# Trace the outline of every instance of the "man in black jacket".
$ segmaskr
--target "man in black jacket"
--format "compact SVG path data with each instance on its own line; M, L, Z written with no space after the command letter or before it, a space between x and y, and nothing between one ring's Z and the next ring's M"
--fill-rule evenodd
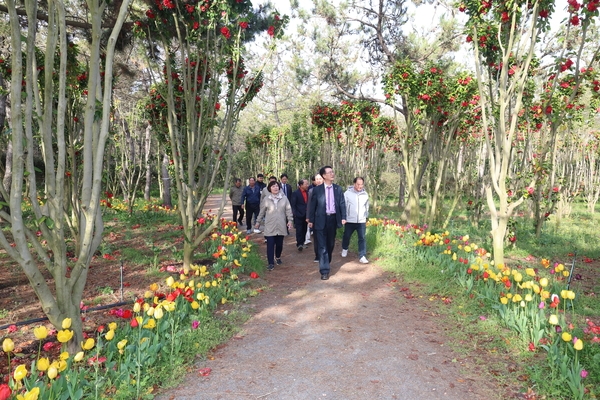
M335 243L336 230L342 227L346 222L346 208L343 191L339 186L333 183L335 177L332 167L325 166L320 169L320 174L323 178L324 182L323 184L314 188L313 189L308 212L309 227L314 228L319 248L319 267L322 281L329 279L330 268L330 264Z
M294 216L294 223L296 231L297 251L302 251L305 246L304 244L306 236L307 227L306 216L306 209L308 201L308 181L302 178L298 183L298 189L291 194L291 202L292 212Z
M291 202L291 197L293 190L290 184L288 184L288 178L287 174L282 174L280 177L280 185L282 193L287 197L289 202Z

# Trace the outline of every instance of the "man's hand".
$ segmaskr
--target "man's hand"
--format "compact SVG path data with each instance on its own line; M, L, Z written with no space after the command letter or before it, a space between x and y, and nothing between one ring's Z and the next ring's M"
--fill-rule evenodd
M346 224L346 220L344 219L341 220L342 225L345 225Z
M311 222L309 222L308 225L309 228L312 228L313 227L313 223Z

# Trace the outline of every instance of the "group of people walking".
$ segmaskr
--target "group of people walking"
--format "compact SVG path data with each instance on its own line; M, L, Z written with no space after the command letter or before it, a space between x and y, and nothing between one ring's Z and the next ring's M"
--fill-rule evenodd
M229 193L233 208L233 219L241 225L245 214L247 234L260 233L259 229L262 223L267 247L268 270L273 270L276 264L282 264L281 256L283 249L284 236L288 236L291 228L295 226L296 246L300 253L311 243L311 230L316 263L318 261L321 280L328 280L329 276L337 229L344 227L341 257L347 257L350 240L355 231L358 237L359 262L366 264L366 225L369 209L369 197L364 188L364 178L354 177L353 184L344 192L340 186L334 183L335 174L331 166L325 166L320 169L319 173L311 178L312 183L305 179L300 179L296 191L291 188L286 174L282 174L279 181L273 175L266 185L262 174L249 178L247 186L243 187L240 179L236 179Z

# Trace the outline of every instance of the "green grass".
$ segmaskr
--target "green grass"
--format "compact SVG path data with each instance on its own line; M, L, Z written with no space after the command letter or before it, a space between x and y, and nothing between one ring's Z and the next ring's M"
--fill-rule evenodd
M138 249L134 248L125 247L120 250L123 259L133 264L149 264L152 260L152 256L149 255Z

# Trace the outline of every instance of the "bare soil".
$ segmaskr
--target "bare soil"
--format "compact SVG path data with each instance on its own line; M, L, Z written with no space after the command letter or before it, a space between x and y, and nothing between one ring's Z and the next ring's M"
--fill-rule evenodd
M448 332L458 330L437 313L440 304L418 295L419 288L381 270L375 263L359 264L357 254L350 251L347 258L340 258L341 245L336 243L330 280L321 282L311 245L301 253L296 249L293 230L285 241L282 265L260 277L266 290L240 307L252 315L239 334L198 362L178 388L161 392L159 399L396 399L496 399L519 398L519 387L513 383L520 380L526 388L527 375L507 356L487 348L483 338L464 337L464 344L472 345L472 354L458 354L450 348ZM98 256L93 259L83 302L90 307L120 302L121 267L118 249L133 248L148 251L145 234L138 234L135 227L123 227L122 233L129 229L128 240L123 233L108 234L106 239L115 250L108 259ZM0 321L0 339L7 334L7 325L44 316L27 279L17 265L0 250L0 310L6 314ZM149 265L123 265L124 299L142 295L154 278L146 274ZM598 261L579 262L576 272L581 279L574 282L587 295L595 296L599 276ZM40 323L22 326L10 336L17 342L17 351L24 354L38 352L31 329ZM89 331L111 319L108 310L85 313L85 325ZM155 244L160 247L160 232L173 231L177 226L161 226L156 233ZM266 254L262 235L252 234L252 238L260 248L261 253ZM214 196L206 208L216 209L221 196ZM5 377L6 365L0 364L0 376ZM162 260L161 266L170 264L169 260ZM228 208L224 216L231 217Z

